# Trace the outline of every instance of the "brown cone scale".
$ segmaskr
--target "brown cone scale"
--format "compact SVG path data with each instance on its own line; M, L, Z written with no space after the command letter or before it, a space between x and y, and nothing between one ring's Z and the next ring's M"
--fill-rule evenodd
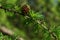
M22 15L27 15L29 11L30 8L26 5L24 5L24 7L23 5L21 9Z

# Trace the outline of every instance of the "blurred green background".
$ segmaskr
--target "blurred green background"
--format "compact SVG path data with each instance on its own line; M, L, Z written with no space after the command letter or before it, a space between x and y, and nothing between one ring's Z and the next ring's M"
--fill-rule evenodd
M0 24L0 28L3 26L7 28L9 29L7 30L12 30L14 32L13 35L10 36L5 34L4 33L0 31L0 40L60 40L60 0L0 0L0 7L2 6L4 8L0 8ZM30 8L29 12L27 13L31 16L25 17L28 15L24 16L18 13L13 12L15 11L20 12L21 12L21 7L24 5L28 5ZM14 11L12 11L10 11L6 9L10 9ZM20 38L20 39L17 38L21 37Z

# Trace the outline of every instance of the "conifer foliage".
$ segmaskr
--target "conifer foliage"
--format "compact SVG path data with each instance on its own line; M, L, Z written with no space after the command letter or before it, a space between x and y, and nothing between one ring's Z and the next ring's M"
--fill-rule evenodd
M60 0L0 0L0 40L60 40L60 13L59 15L60 11Z

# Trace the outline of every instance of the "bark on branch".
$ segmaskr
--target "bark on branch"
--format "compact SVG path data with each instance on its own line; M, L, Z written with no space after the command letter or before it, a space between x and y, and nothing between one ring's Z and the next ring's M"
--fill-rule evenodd
M0 24L0 32L1 32L6 35L8 35L14 37L15 35L14 36L14 31L13 31L9 29L4 26L1 26ZM19 37L17 37L17 40L25 40L23 38Z

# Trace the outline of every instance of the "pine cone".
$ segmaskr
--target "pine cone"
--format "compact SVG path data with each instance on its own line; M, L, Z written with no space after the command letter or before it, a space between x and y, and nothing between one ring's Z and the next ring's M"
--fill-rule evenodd
M26 5L24 5L24 7L23 5L21 9L22 15L27 15L29 11L30 8Z

